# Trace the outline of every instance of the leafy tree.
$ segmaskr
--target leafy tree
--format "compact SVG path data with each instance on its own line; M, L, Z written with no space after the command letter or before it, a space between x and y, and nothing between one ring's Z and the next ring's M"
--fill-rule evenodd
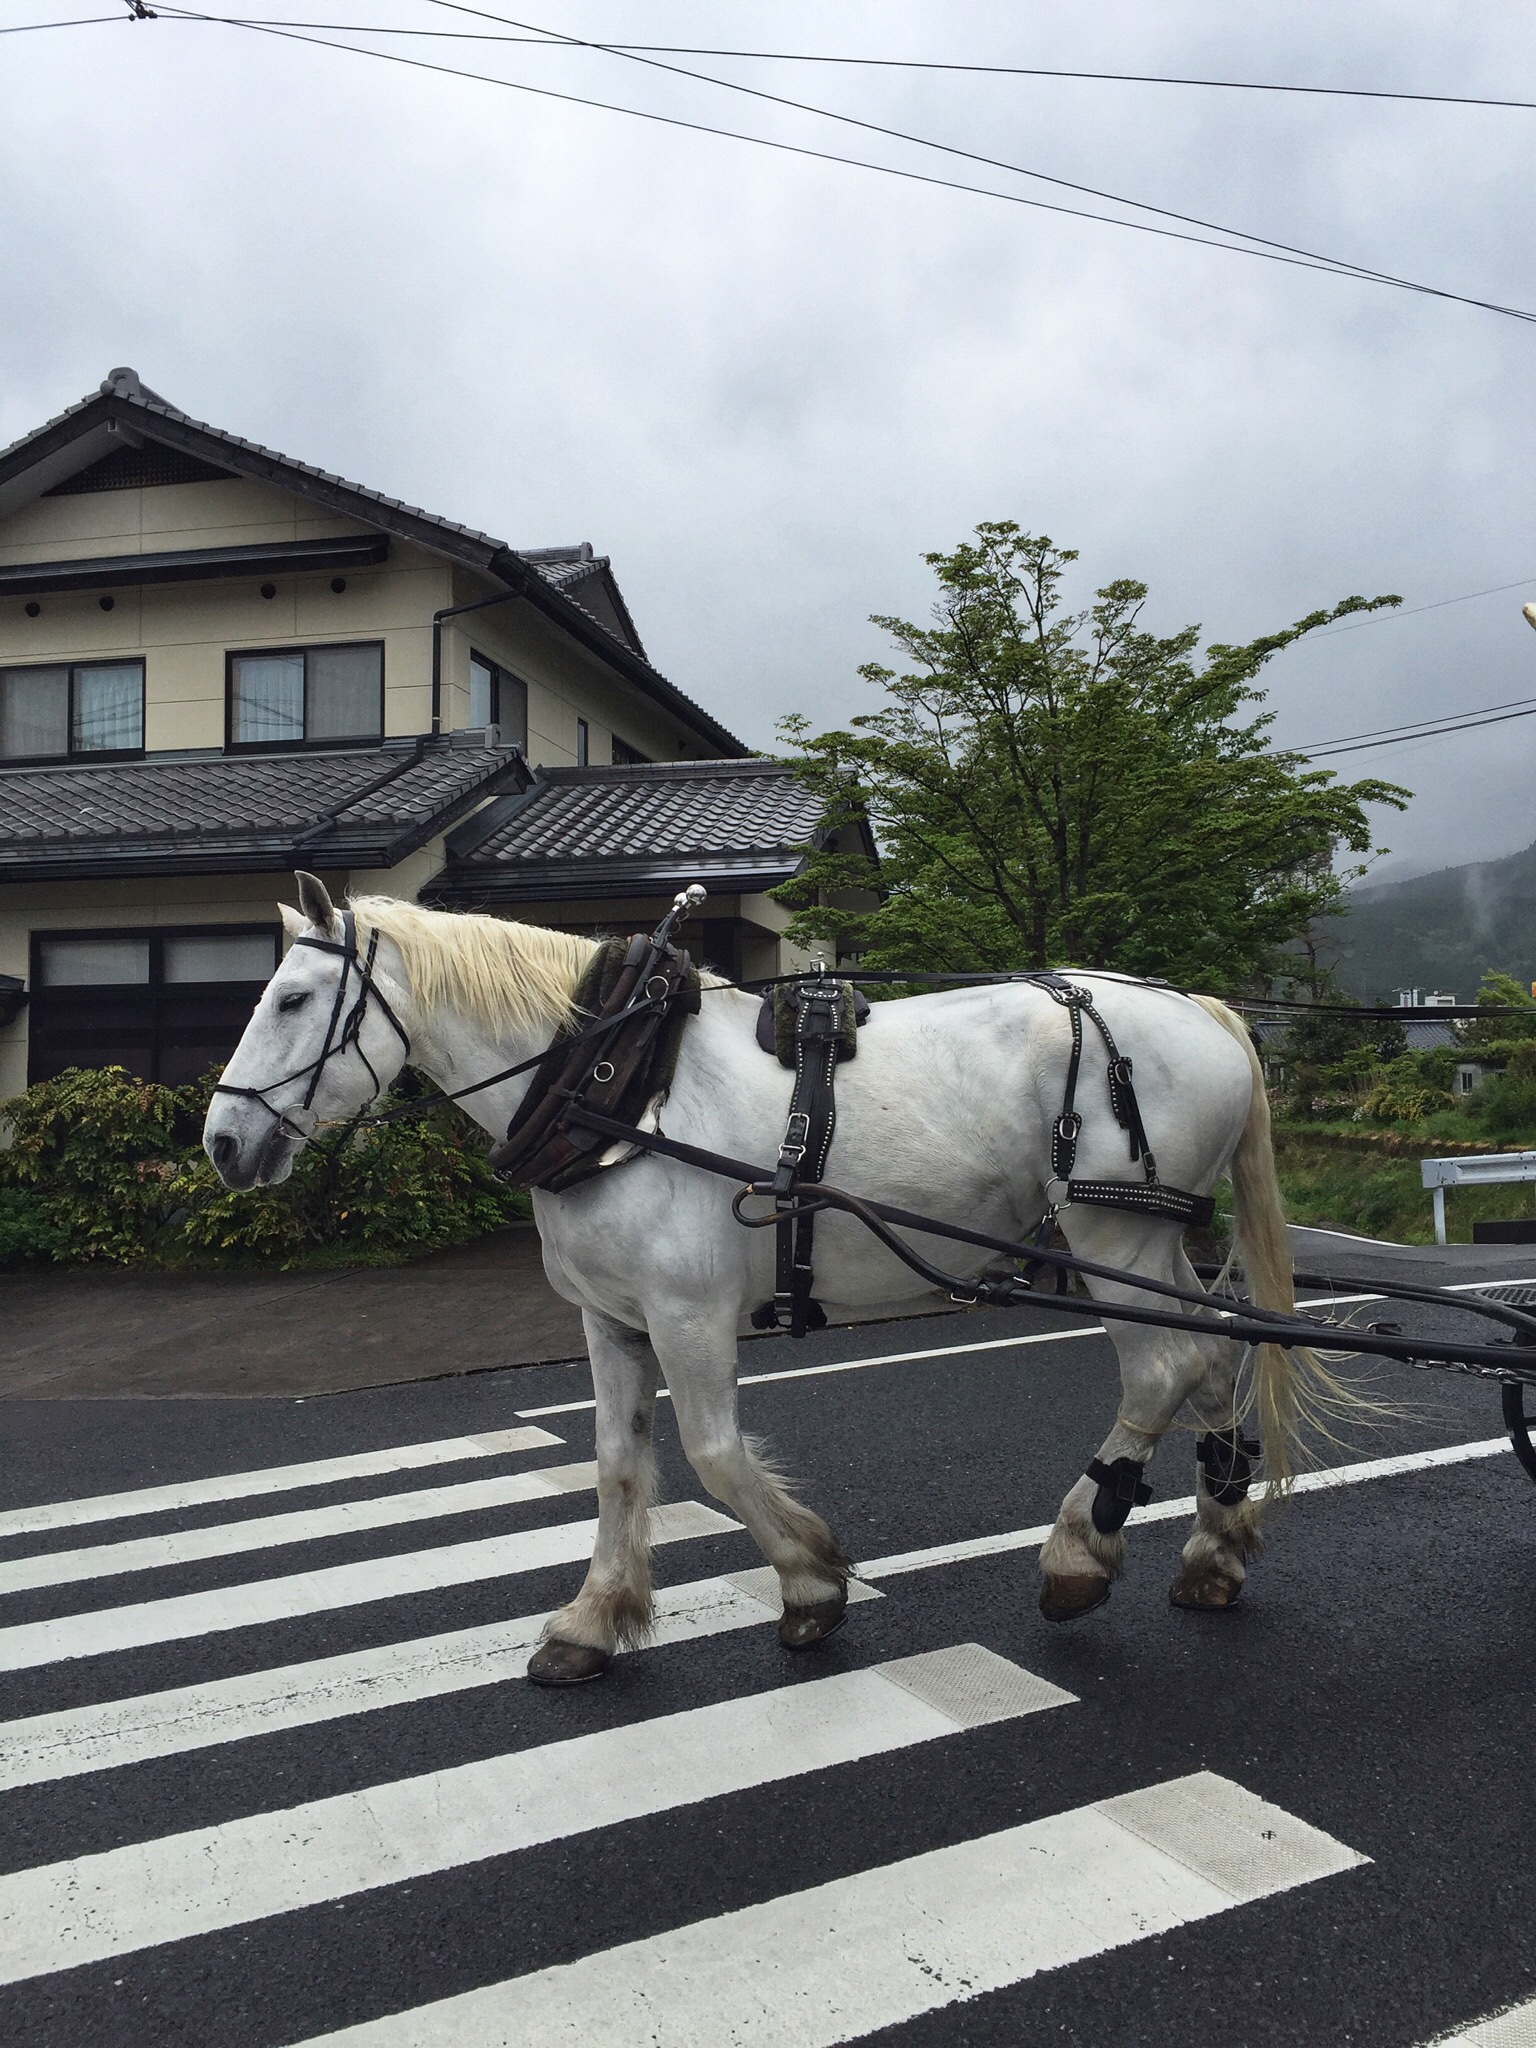
M1369 851L1368 802L1402 806L1409 792L1375 779L1347 785L1270 746L1255 677L1276 652L1328 622L1401 600L1353 597L1243 646L1213 644L1197 657L1198 626L1160 637L1141 625L1145 585L1117 580L1081 612L1064 610L1061 578L1076 554L1000 521L948 554L927 555L941 586L932 626L879 617L908 664L902 673L876 663L860 671L886 701L840 730L815 734L804 716L787 719L782 730L834 828L868 817L883 857L848 850L852 833L813 856L803 877L779 893L796 911L791 935L806 943L844 935L871 966L979 969L1104 966L1221 991L1249 986L1276 967L1278 950L1339 901L1362 868L1336 869L1337 850Z
M1536 1039L1536 1001L1527 985L1508 974L1497 970L1488 970L1483 975L1475 1000L1477 1004L1497 1010L1510 1010L1524 1014L1481 1017L1468 1021L1462 1041L1468 1047L1490 1054L1496 1046L1506 1054L1519 1042Z

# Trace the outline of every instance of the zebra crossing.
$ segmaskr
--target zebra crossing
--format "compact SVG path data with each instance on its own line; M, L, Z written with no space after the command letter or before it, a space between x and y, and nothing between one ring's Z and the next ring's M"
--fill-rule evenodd
M1367 1866L1370 1858L1228 1776L1201 1769L1119 1789L777 1887L718 1911L669 1910L665 1840L711 1816L725 1841L801 1824L874 1784L900 1809L946 1772L963 1778L979 1742L1025 1787L1038 1765L1038 1729L1084 1710L1076 1694L984 1644L952 1636L899 1656L856 1651L789 1669L774 1647L777 1586L732 1518L696 1499L671 1499L653 1511L666 1574L654 1643L629 1694L542 1697L519 1684L549 1611L578 1582L595 1526L581 1510L596 1476L552 1430L525 1426L11 1510L0 1521L0 2039L22 2041L424 2044L653 2042L662 2048L840 2043ZM601 1861L640 1845L654 1926L629 1941L585 1936L580 1880L549 1902L571 1955L541 1966L518 1932L476 1929L471 1982L450 1940L414 1975L410 1995L366 1965L390 1952L389 1921L438 1884L478 1890L530 1866L571 1877L588 1846ZM749 1682L655 1689L670 1646L734 1638L763 1649ZM1038 1544L1044 1529L871 1560L852 1597L881 1604L886 1582ZM317 1955L346 1923L347 1997L318 2028ZM411 1624L468 1599L530 1611L415 1632ZM476 1717L454 1728L435 1762L433 1708ZM294 1631L323 1634L323 1654L287 1657ZM339 1561L335 1546L402 1545ZM7 1810L28 1822L7 1854ZM272 1973L293 1973L291 2014ZM274 1494L304 1499L267 1513Z

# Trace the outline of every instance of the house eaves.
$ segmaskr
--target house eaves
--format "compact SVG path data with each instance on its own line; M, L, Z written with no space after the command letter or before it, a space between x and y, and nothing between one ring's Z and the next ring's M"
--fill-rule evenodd
M0 515L31 501L117 448L138 445L145 439L272 484L342 516L366 522L492 578L534 608L572 640L614 670L693 733L729 759L747 756L745 745L572 597L550 584L535 564L497 538L418 509L194 419L146 388L132 371L118 370L95 393L0 453Z
M390 538L384 534L364 534L309 541L284 542L5 565L0 565L0 598L17 598L67 592L291 573L324 573L376 564L387 557Z
M394 867L486 800L532 779L520 749L471 747L436 736L319 756L308 754L149 758L140 762L0 771L0 883L279 872L297 865L325 868Z

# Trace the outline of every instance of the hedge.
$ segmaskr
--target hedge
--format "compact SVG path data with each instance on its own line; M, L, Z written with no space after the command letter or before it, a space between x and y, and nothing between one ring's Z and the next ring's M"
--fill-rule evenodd
M527 1198L502 1185L489 1170L485 1136L450 1105L358 1133L336 1150L309 1145L280 1186L237 1193L222 1186L201 1148L201 1131L217 1070L180 1090L140 1081L119 1067L68 1070L0 1107L13 1141L0 1155L0 1264L48 1263L188 1266L388 1264L468 1241L530 1213Z

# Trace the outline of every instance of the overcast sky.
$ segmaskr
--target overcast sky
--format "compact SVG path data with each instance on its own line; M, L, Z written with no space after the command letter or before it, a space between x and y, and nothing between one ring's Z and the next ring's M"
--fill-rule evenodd
M190 413L527 547L590 538L613 562L656 665L757 746L791 708L832 723L862 704L857 664L883 652L870 612L923 613L932 595L922 552L952 546L980 519L1009 517L1081 550L1082 590L1123 575L1152 584L1151 623L1241 640L1350 593L1400 592L1415 607L1529 577L1521 589L1340 634L1282 657L1268 671L1279 738L1295 745L1536 693L1536 643L1519 610L1535 592L1536 328L1484 312L242 31L166 19L0 37L0 443L74 402L122 363ZM1026 166L1469 294L1536 309L1535 112L714 60L705 69ZM1278 80L1536 99L1536 16L1514 4L1326 6L1307 0L1057 4L597 4L568 0L534 22L584 37ZM1037 197L1051 188L588 52L375 35L374 46ZM1384 875L1511 851L1532 841L1535 721L1349 757L1340 767L1398 777L1417 792L1408 816L1383 819ZM506 33L426 0L264 0L273 17ZM0 0L0 24L112 11L106 0Z

